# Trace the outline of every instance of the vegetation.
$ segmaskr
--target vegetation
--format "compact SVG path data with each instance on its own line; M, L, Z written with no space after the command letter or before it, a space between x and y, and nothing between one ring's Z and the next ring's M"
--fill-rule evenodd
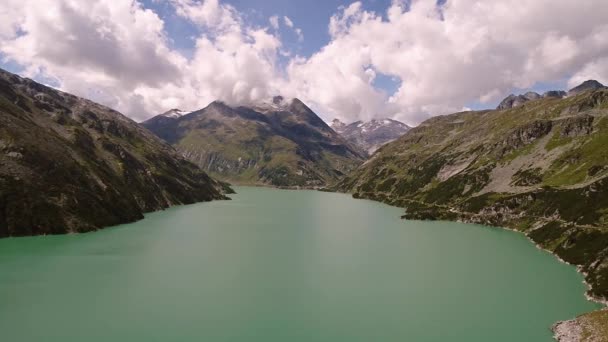
M107 226L135 221L143 217L143 213L165 208L171 205L226 198L223 193L231 191L225 184L215 181L193 164L183 159L170 147L132 121L112 110L94 103L44 86L0 70L0 237L92 231Z

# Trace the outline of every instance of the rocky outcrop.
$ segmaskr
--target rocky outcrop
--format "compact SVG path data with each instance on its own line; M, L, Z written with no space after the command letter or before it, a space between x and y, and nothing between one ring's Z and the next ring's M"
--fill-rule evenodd
M545 98L554 98L561 99L567 96L567 92L563 91L551 90L553 91L548 91L544 93L542 97Z
M542 97L538 93L532 92L528 92L522 95L517 95L511 94L500 103L497 108L499 110L503 110L512 108L517 107L529 101L540 99Z
M108 226L135 221L143 217L143 213L165 208L172 205L227 198L223 194L230 189L214 180L193 164L180 157L176 151L133 121L106 107L0 70L0 237L81 232L96 230Z
M570 96L575 96L584 92L605 89L606 87L597 81L593 80L589 80L569 90L568 92L559 90L553 90L545 92L542 96L535 92L528 92L522 95L517 95L511 94L498 105L497 110L505 110L517 107L531 101L535 101L541 99L561 99Z

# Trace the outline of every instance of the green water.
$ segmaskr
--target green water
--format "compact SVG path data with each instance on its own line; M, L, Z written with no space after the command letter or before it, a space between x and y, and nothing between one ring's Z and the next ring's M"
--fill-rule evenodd
M233 200L185 206L147 215L146 220L90 234L0 240L0 334L2 341L267 341L468 341L551 341L550 324L598 307L585 300L581 275L549 254L539 250L521 235L500 229L454 223L401 221L402 210L369 201L355 200L346 195L306 191L291 191L240 187Z

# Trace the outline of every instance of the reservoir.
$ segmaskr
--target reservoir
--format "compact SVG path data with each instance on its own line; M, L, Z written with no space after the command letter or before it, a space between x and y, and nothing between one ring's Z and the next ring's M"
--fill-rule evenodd
M96 342L109 341L258 341L262 342L289 341L368 341L552 341L551 324L600 307L585 299L583 279L573 267L559 262L557 258L536 248L524 235L497 228L446 222L401 221L402 209L334 193L238 187L232 200L181 206L146 215L145 220L88 234L0 239L0 330L4 341Z

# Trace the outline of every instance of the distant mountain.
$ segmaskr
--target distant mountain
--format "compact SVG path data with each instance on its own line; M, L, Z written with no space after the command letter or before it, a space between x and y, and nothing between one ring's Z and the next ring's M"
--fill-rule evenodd
M331 127L348 141L371 155L379 148L387 143L397 139L411 129L407 124L391 119L381 119L379 120L373 119L367 122L357 121L348 125L335 118L332 122Z
M234 107L218 101L212 103L206 108L181 116L168 119L164 113L143 123L143 125L178 149L184 156L212 174L229 181L248 184L264 184L289 187L318 187L325 186L335 181L362 163L364 156L329 127L314 112L298 99L287 100L277 95L272 100L247 107L243 106Z
M107 226L130 222L143 218L143 213L165 208L172 205L227 198L222 194L230 189L212 179L195 165L185 160L172 148L135 122L108 108L87 100L50 88L0 69L0 237L92 231Z
M149 130L153 132L162 131L163 128L170 125L178 119L192 112L186 112L179 109L171 109L171 110L156 116L150 119L145 122L145 127L149 129ZM166 137L161 136L162 139L167 140Z

